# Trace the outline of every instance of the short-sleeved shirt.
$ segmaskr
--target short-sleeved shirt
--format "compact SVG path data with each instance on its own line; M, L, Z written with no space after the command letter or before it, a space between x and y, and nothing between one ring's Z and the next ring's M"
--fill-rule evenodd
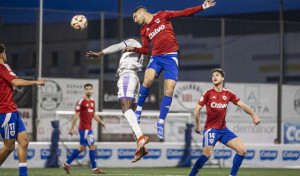
M91 125L92 127L92 119L94 115L95 109L95 103L93 99L87 100L85 98L81 98L77 103L75 108L75 112L79 112L80 114L79 130L92 130Z
M13 97L13 87L11 83L12 80L18 78L18 77L11 69L7 64L0 64L0 113L7 113L14 112L18 111L18 110Z
M207 119L206 121L204 130L210 129L213 128L218 129L222 129L226 127L226 122L225 120L227 107L230 100L233 104L237 104L240 99L236 96L233 92L226 88L223 88L223 90L219 92L217 91L213 88L211 88L204 92L201 96L198 102L198 104L202 106L206 105L207 115Z

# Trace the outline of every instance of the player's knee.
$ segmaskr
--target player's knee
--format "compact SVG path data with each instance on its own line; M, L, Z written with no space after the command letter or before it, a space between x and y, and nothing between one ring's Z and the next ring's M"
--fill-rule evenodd
M10 154L13 150L14 152L15 147L15 143L10 143L12 144L6 145L2 148L5 148L3 149L9 152Z
M145 87L150 87L152 85L153 81L154 80L148 77L145 77L143 84Z
M28 137L25 138L19 141L18 145L19 145L23 148L27 148L29 144L29 140Z
M239 149L237 153L242 156L245 156L247 152L247 151L245 147L244 147L240 149Z
M173 88L166 88L165 95L171 97L172 97L174 90Z

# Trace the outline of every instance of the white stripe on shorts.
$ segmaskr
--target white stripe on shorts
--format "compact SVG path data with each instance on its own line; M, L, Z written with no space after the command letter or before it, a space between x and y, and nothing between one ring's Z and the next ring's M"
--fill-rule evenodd
M205 133L204 135L205 139L205 145L203 146L207 146L208 144L208 135L207 135L209 131L210 133L211 129L208 129Z
M7 113L4 121L1 127L2 128L8 123L11 117L11 113Z

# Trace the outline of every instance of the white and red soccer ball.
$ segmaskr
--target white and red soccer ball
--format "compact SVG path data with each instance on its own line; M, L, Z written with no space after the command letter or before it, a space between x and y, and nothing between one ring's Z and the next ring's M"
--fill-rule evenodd
M87 27L88 23L86 17L83 15L76 15L72 18L71 22L71 26L75 29L81 31L85 29Z

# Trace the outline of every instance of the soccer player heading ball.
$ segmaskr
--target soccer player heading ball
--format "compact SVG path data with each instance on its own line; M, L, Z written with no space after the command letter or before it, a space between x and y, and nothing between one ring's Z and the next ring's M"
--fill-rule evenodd
M159 121L156 122L157 132L158 137L162 139L164 138L164 122L168 112L171 105L173 92L177 81L178 75L178 56L177 51L179 47L175 37L175 36L170 19L182 16L187 16L208 8L214 6L215 4L214 0L207 0L201 5L196 7L190 8L180 11L161 11L155 14L151 14L147 11L145 7L138 7L134 10L133 15L134 21L142 26L140 33L142 40L142 47L126 47L123 52L134 52L142 54L148 54L150 51L150 42L153 48L152 51L152 55L150 59L149 64L145 72L144 82L140 89L139 95L138 105L135 113L139 122L141 114L143 105L145 100L149 93L149 90L153 82L154 78L158 77L161 71L164 70L165 90L165 95L161 103Z
M204 129L203 134L203 150L202 154L195 164L189 176L195 176L203 166L212 154L215 144L219 141L232 149L237 152L234 158L231 172L229 176L236 176L239 168L240 167L245 156L247 151L244 145L240 139L231 131L226 127L226 120L225 122L226 112L229 101L240 107L247 113L252 116L253 122L256 127L260 122L259 117L230 90L226 88L223 88L223 82L225 78L225 73L222 69L218 68L212 70L212 78L213 88L209 89L202 94L194 112L195 116L196 125L195 132L201 134L200 119L200 110L206 105L207 114L207 118Z

